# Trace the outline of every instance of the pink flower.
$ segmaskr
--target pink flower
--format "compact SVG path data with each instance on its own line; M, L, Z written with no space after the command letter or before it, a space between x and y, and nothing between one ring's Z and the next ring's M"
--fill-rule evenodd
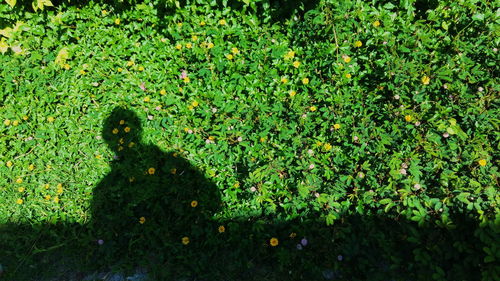
M444 134L443 132L443 137L446 138L450 137L449 136L449 133L445 132Z
M250 189L251 192L255 192L256 190L256 189L253 185Z
M400 174L405 175L407 175L407 173L406 169L402 168L404 169L400 169Z
M187 72L184 70L183 69L180 77L180 79L185 79L187 76Z
M309 167L309 169L314 169L315 165L314 164L310 164Z
M141 90L146 91L147 90L145 86L145 84L143 81L140 85Z
M308 244L308 240L305 238L304 237L301 241L301 243L303 246L307 246Z

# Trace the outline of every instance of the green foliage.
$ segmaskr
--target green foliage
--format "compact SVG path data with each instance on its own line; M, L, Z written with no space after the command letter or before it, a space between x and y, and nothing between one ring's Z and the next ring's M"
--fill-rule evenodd
M498 20L492 1L320 1L196 1L158 1L92 2L80 6L71 1L37 2L34 13L16 6L15 0L0 4L0 168L0 237L0 253L7 252L6 274L35 260L42 254L79 249L87 254L78 264L93 268L113 265L128 269L154 258L175 265L154 271L167 276L190 273L239 280L247 268L263 280L284 279L307 280L321 279L325 267L350 280L424 279L441 280L494 280L498 278L499 207L498 178L499 141ZM95 191L98 184L116 173L113 158L118 150L106 144L102 126L117 106L135 111L144 130L142 142L187 160L177 167L168 159L163 167L166 174L181 165L199 168L196 178L208 181L219 194L217 211L191 213L190 202L197 199L202 206L210 197L189 198L172 191L162 197L152 189L130 193L134 199L120 199L120 188L110 205ZM177 216L165 217L173 231L153 217L164 217L161 200L182 199L183 206L173 208ZM127 166L127 173L141 175L155 157L147 156ZM95 218L107 214L124 222L110 227L96 226ZM305 235L312 244L299 251L296 246ZM127 239L113 239L117 229L125 229ZM180 182L191 188L202 180L193 179ZM227 255L229 261L209 265L221 255ZM273 236L281 242L275 248L268 244ZM187 246L180 243L183 236L192 238ZM105 248L91 242L105 238ZM221 224L227 228L223 235L216 230ZM295 8L288 14L279 7Z

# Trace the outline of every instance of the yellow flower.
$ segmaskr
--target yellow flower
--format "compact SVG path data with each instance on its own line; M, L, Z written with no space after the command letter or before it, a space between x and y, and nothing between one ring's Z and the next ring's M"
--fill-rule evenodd
M55 118L51 116L47 118L47 121L51 123L54 122Z
M231 54L227 54L226 57L227 59L232 60L233 59L233 55Z
M214 45L212 42L209 42L207 46L207 48L211 49L212 47L213 49Z
M138 69L138 71L144 71L144 67L143 66L139 66Z
M200 104L196 101L193 101L191 105L194 107L196 107Z
M14 126L18 126L19 125L19 121L18 120L14 120L12 124Z
M260 139L260 143L261 141L262 143L266 141L266 138L265 137L261 137Z
M106 10L102 10L102 14L105 15L107 14L107 11Z
M50 185L49 184L45 184L44 187L45 189L49 189Z
M129 67L135 64L134 61L128 61L127 64L128 68Z
M205 21L201 21L200 24L200 26L205 26L206 25Z
M290 51L286 54L285 54L284 58L287 59L289 59L294 58L295 54L295 53L294 51Z
M430 78L427 76L423 76L421 80L424 85L428 85L430 82Z
M25 187L19 187L18 189L18 193L19 192L21 193L25 191Z
M21 178L17 178L16 181L16 183L21 184L23 181L23 179Z
M311 111L313 112L317 110L317 107L315 106L311 106L310 108L310 112Z
M128 145L129 148L133 147L135 144L134 142L130 142Z
M130 132L131 128L130 130L130 127L125 127L124 130L126 133Z
M144 217L140 217L139 222L140 224L144 224L146 220L146 218Z
M4 124L5 126L9 126L11 123L12 122L8 119L6 119L5 121L4 119Z
M278 239L273 237L273 238L270 239L270 245L274 247L278 245L279 243Z
M289 94L291 96L289 97L294 97L296 95L296 91L292 90L291 90Z
M189 83L190 82L190 78L188 77L186 77L182 80L186 83Z
M64 64L63 68L64 66L64 69L68 70L72 67L68 64Z
M180 22L178 23L177 24L177 25L179 28L183 26L183 24L184 23Z
M155 172L155 168L152 167L148 169L148 173L151 175L153 175Z
M125 120L120 120L119 123L121 125L125 124Z
M129 177L129 182L131 183L135 181L135 177Z
M176 174L176 168L172 168L170 171L171 174ZM174 157L176 157L175 154Z
M117 25L119 25L121 21L120 20L118 17L117 19L115 19L114 23Z
M350 79L352 77L351 74L347 73L345 75L346 78Z
M338 130L338 128L339 130L341 126L339 125L341 124L336 124L338 123L334 124L334 129Z
M186 46L186 48L190 49L191 47L192 49L192 44L191 43L187 43Z
M188 237L183 237L182 239L182 243L183 245L187 245L191 242L190 241Z
M216 138L213 136L209 136L208 139L212 141Z
M191 207L193 207L193 208L197 206L198 204L199 203L195 200L194 199L191 203Z
M332 148L331 144L327 143L324 144L324 149L328 151L332 149Z
M294 67L297 68L299 67L301 63L299 61L295 61L293 64Z
M86 74L85 70L82 69L82 71L81 69L79 73L82 75L85 75Z
M51 199L51 195L47 195L43 198L45 198L45 200L50 200Z
M225 21L227 20L221 19L219 22L220 25L226 25L227 22Z
M54 196L54 201L55 203L59 203L59 199L57 195L55 198Z
M192 36L192 41L197 41L198 39L199 38L195 35Z
M28 167L29 170L32 171L36 168L35 167L33 164L30 164Z
M150 97L148 96L147 96L144 98L144 102L149 102L150 101Z
M295 238L296 237L296 233L294 232L293 232L288 236L291 238Z
M288 80L286 77L282 77L281 80L282 83L285 84L289 81Z
M361 47L362 46L362 42L360 41L356 41L354 44L355 47Z
M307 78L303 78L302 81L304 85L307 85L309 83L309 79Z
M118 134L119 130L116 128L115 127L112 131L113 134Z
M487 161L484 159L482 159L478 161L479 165L482 166L486 166L487 165Z
M224 233L225 231L225 227L221 225L221 226L218 227L219 234L220 233Z
M23 204L23 199L18 199L17 198L16 203L20 205Z
M180 44L178 44L174 47L178 50L182 49L182 45Z
M376 27L380 26L380 21L379 20L375 20L377 21L373 22L373 26Z
M62 194L63 193L63 189L62 184L58 184L57 187L57 192L58 194Z
M412 120L412 116L410 115L406 115L405 118L406 121L409 122Z
M29 117L25 115L25 117L24 115L22 119L26 121L27 119L28 121Z
M160 90L160 94L163 95L167 94L166 93L166 91L167 90L164 89Z
M7 167L11 167L13 165L12 161L7 161L6 164Z
M349 63L351 60L352 59L348 56L343 56L343 59L345 63Z

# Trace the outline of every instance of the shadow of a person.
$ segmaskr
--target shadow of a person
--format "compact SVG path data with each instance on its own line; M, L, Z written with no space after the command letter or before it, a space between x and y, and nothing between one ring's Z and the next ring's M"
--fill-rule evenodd
M205 241L210 233L214 233L211 218L219 209L221 199L215 185L205 178L202 173L176 152L165 152L156 146L143 143L141 136L142 131L140 121L133 111L116 107L104 123L102 137L115 155L111 165L111 170L95 188L91 208L92 216L91 229L102 244L101 258L108 258L110 263L122 262L144 258L146 264L151 262L169 264L177 264L174 259L185 257L182 252L188 241ZM124 257L123 261L115 261L118 256Z

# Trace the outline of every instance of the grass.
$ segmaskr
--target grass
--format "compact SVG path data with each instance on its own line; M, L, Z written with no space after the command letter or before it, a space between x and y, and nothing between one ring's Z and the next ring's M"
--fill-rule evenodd
M0 4L1 51L0 60L0 194L0 259L6 280L68 279L71 274L108 269L132 273L139 266L147 269L152 280L314 280L496 280L499 274L498 158L498 31L493 7L490 1L402 1L397 5L387 1L282 1L186 1L177 8L168 1L115 2L93 1L76 4L65 0L32 14L30 6Z

